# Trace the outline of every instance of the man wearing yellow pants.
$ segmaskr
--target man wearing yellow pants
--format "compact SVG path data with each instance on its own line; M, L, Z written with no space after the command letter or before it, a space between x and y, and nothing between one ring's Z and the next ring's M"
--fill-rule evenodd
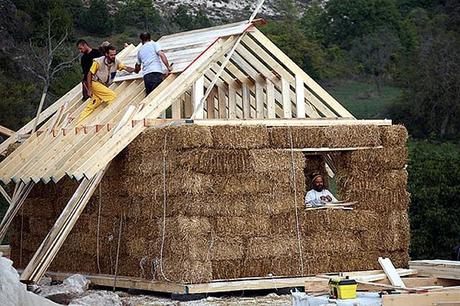
M120 70L124 70L131 73L135 71L134 68L125 66L121 61L116 58L116 48L110 44L105 50L104 56L94 59L87 77L87 91L91 99L82 112L78 120L78 124L82 122L87 117L98 107L104 102L105 103L109 104L115 100L116 96L115 92L108 88L112 83L117 71Z

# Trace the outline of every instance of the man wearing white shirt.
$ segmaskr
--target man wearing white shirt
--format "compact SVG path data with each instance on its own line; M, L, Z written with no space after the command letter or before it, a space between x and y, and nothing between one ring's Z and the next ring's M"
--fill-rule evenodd
M147 96L149 94L163 81L165 74L167 75L171 71L171 67L166 56L159 46L159 44L151 40L150 33L145 32L140 35L142 45L138 52L137 58L137 62L135 66L135 72L139 72L142 66L143 75L146 92ZM163 66L163 64L166 68L166 71Z
M305 205L309 207L318 207L323 206L328 203L335 202L339 202L330 191L324 188L324 180L322 175L318 174L313 177L312 184L313 189L307 192L305 199Z

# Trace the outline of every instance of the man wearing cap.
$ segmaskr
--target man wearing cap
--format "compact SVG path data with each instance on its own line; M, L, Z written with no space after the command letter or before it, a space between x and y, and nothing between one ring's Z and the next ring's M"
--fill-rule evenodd
M308 207L319 207L323 206L328 203L335 202L339 202L330 191L324 188L324 179L322 175L316 173L312 180L312 189L307 192L305 199L305 205Z
M142 65L144 83L147 96L163 81L165 75L169 74L171 70L167 57L161 49L158 43L151 40L150 34L146 32L140 34L140 37L142 45L138 52L137 58L137 62L135 66L135 71L136 73L140 71ZM166 68L166 70L164 69L162 63Z

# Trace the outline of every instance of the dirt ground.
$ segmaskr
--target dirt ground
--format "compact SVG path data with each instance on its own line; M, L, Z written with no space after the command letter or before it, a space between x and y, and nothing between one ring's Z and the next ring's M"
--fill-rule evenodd
M291 305L291 300L290 295L279 295L272 293L262 296L238 297L208 297L204 299L191 301L178 301L162 297L150 295L130 295L126 293L118 293L121 297L124 306L178 306L195 306L199 305L210 306L230 306L243 305L247 306L252 305L265 305L269 306L280 305Z

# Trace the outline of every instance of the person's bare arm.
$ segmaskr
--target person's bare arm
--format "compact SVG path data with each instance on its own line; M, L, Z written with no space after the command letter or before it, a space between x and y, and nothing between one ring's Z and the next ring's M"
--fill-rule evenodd
M135 66L134 71L135 73L139 73L139 72L141 69L141 65L136 63Z
M167 58L164 52L162 51L161 50L158 54L160 58L164 64L167 68L168 70L168 74L171 70L171 66L170 66Z
M93 75L91 71L89 71L87 75L86 85L87 87L87 92L88 96L92 97L92 81Z
M135 72L137 73L136 69L132 67L126 66L122 69L130 73Z

